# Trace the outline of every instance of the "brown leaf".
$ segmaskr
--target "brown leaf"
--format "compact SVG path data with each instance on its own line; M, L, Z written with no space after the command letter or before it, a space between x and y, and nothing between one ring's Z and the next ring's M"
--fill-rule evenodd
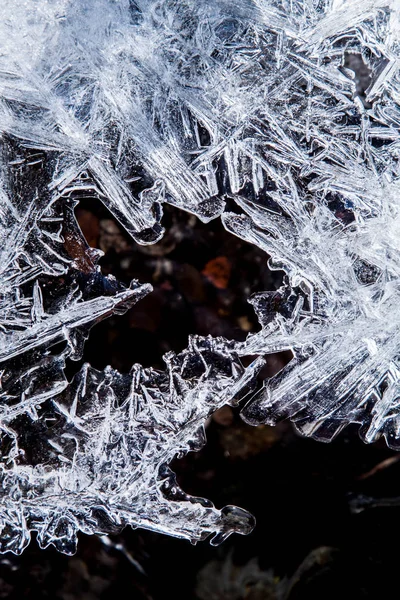
M230 277L231 271L231 264L229 260L224 256L219 256L214 259L210 260L206 265L202 273L213 285L219 289L226 289L228 285Z

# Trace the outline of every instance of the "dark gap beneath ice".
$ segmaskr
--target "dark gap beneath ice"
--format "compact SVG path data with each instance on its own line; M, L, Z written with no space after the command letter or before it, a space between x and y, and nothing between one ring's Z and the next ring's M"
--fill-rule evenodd
M78 222L89 245L103 250L105 254L100 260L101 271L107 275L111 274L127 285L133 279L152 284L154 290L125 314L113 316L94 326L85 345L83 360L100 370L109 364L122 372L127 372L135 362L156 368L165 368L161 355L171 350L178 352L186 348L189 334L224 336L229 339L244 340L247 334L260 329L255 313L247 300L253 292L278 289L282 282L282 272L270 271L267 266L267 257L264 252L227 232L219 219L203 225L196 217L168 205L164 206L163 224L166 232L162 240L154 245L140 246L129 237L118 222L100 201L91 198L82 200L75 210ZM69 378L80 366L68 360L67 373Z
M365 108L371 108L372 105L366 100L366 91L371 84L371 70L364 61L362 55L356 52L347 52L345 55L345 62L344 66L350 70L354 71L355 75L356 92L358 97L360 98Z
M255 389L236 407L225 405L217 411L210 417L207 427L207 443L198 451L189 453L182 458L175 458L169 466L175 474L177 484L185 493L198 497L204 497L212 499L216 506L220 507L231 501L226 493L226 481L238 481L237 476L233 474L238 464L245 465L254 458L269 451L274 445L279 443L283 434L296 437L288 420L275 426L265 425L255 427L244 422L239 413L252 396L256 394L263 386L264 380L272 377L282 370L294 356L290 350L265 356L266 364L260 372ZM245 368L257 357L253 356L245 356L240 358ZM215 485L215 481L225 481L219 488ZM231 473L227 475L227 467L232 469ZM232 495L232 489L228 493Z
M219 218L205 225L194 216L170 206L164 206L163 224L167 232L159 243L149 246L139 246L125 233L121 225L101 203L95 200L84 200L77 206L76 215L80 226L89 244L104 251L100 264L103 274L111 274L126 284L136 277L141 283L150 282L155 290L124 315L109 318L94 327L86 343L83 360L100 369L109 364L123 372L128 371L134 362L157 368L165 368L161 355L170 350L179 351L185 348L189 334L224 336L229 339L244 340L248 333L258 331L260 327L255 314L247 299L253 292L278 289L282 283L283 273L268 270L266 253L226 232ZM259 435L254 436L254 429L239 418L239 409L225 406L213 416L207 429L207 437L215 438L217 428L223 428L220 462L225 465L226 455L238 446L244 455L257 453L262 445L268 448L275 443L275 427L259 427ZM177 475L177 483L183 490L196 496L207 496L208 478L214 480L213 474L209 473L209 451L206 446L199 451L173 461L171 467ZM263 379L271 377L285 366L293 356L289 351L266 357L267 362L259 377L257 388L261 388ZM202 467L203 473L193 481L187 475L187 463ZM222 488L221 497L214 490L209 495L217 506L222 506L224 501ZM245 355L241 360L247 367L255 357ZM228 209L237 211L236 206L231 199Z

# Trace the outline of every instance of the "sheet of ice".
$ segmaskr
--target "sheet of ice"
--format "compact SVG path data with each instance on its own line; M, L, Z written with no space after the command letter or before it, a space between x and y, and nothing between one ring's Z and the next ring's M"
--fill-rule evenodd
M207 501L190 498L178 488L168 466L175 454L199 447L206 418L223 403L233 403L249 391L266 354L290 348L295 357L285 370L266 384L243 411L244 419L254 424L290 417L305 434L329 440L349 422L359 422L367 442L384 434L392 447L399 445L399 188L400 9L397 0L29 0L3 0L0 6L0 316L2 529L0 551L21 552L34 529L42 546L52 543L65 552L73 551L77 531L106 532L129 523L196 540L213 533L218 542L232 531L247 532L253 527L250 515L230 506L219 512ZM79 359L92 323L129 308L152 288L134 281L128 288L101 274L98 265L99 252L88 247L76 223L73 206L86 194L100 199L138 243L151 244L162 237L162 204L166 202L195 214L205 222L220 215L227 230L266 250L272 268L285 269L286 280L279 292L261 292L251 299L263 328L242 343L193 337L182 354L166 357L167 371L159 373L133 365L130 375L84 367L69 384L64 375L65 358ZM359 56L371 71L371 83L363 99L357 95L353 72L346 67L350 54ZM237 355L260 356L250 368L242 369Z

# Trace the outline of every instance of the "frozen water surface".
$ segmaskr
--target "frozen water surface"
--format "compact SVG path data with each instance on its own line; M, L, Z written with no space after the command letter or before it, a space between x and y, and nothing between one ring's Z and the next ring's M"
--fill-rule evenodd
M400 3L396 0L3 0L0 6L0 237L1 511L1 551L22 552L34 530L42 547L52 544L66 553L74 552L77 531L109 533L129 523L197 541L212 534L216 544L233 532L248 533L254 524L251 515L235 507L216 508L207 500L189 497L179 487L168 465L175 456L202 446L206 418L224 403L234 404L250 392L266 355L289 348L295 357L283 371L268 381L243 409L243 418L252 424L271 423L288 416L304 434L328 441L350 422L360 423L363 438L370 443L383 434L392 448L400 446L400 180ZM162 206L165 202L197 215L204 223L220 216L227 230L266 251L271 268L286 271L284 285L277 292L264 291L250 298L262 327L244 342L192 337L185 352L165 356L166 370L162 373L136 365L125 375L108 368L100 373L86 364L69 384L64 374L65 359L80 359L91 325L112 314L124 312L151 291L151 286L133 281L128 288L99 271L100 251L89 248L76 222L73 207L87 195L100 199L138 244L151 244L162 238ZM366 93L351 65L359 63L370 76ZM258 356L248 369L241 366L240 355Z

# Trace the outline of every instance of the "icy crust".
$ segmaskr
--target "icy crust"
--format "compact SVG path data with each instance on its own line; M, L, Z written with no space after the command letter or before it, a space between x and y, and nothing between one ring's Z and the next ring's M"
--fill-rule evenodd
M174 456L200 446L204 424L212 411L249 393L264 356L283 349L292 349L295 358L252 399L242 414L253 425L291 417L302 432L328 441L349 422L360 422L366 442L383 435L394 448L400 441L398 341L399 306L399 187L400 9L397 0L35 0L4 0L0 6L0 321L2 529L0 551L21 552L34 530L42 547L52 543L65 552L73 552L77 531L107 532L131 523L197 541L212 533L216 544L232 531L249 532L252 517L233 506L218 511L207 501L190 498L179 489L168 466ZM64 374L65 358L79 359L91 324L131 307L152 288L134 281L128 288L101 274L97 263L100 253L88 247L75 221L74 206L88 194L101 200L137 242L150 245L162 237L162 204L166 202L193 213L206 222L221 215L226 229L263 249L270 257L270 267L286 271L284 286L276 292L262 292L251 298L262 328L242 343L193 337L183 354L166 356L167 370L161 374L135 365L129 375L84 367L69 385ZM349 54L358 55L372 74L364 99L357 96L353 72L346 67ZM255 365L243 370L237 356L258 355Z
M236 194L243 189L256 195L268 188L277 175L276 164L299 171L304 175L319 174L319 187L330 177L347 181L347 170L339 165L351 159L362 181L367 174L365 165L359 163L360 137L369 126L353 97L354 87L349 70L344 69L344 50L363 52L377 75L368 96L396 95L397 61L397 16L390 0L290 2L233 1L149 0L31 0L6 0L0 9L2 51L0 57L0 129L29 147L54 152L52 187L60 193L77 186L92 189L137 241L150 244L162 236L160 203L166 201L193 213L206 221L222 213L226 194ZM394 118L391 106L382 106L376 125ZM391 135L384 127L377 127L376 135Z
M0 439L2 451L0 470L1 486L1 524L0 551L22 552L30 540L30 532L35 530L41 548L52 544L64 553L75 552L78 530L89 534L115 532L127 525L143 527L190 540L194 543L213 534L212 544L220 543L233 532L249 533L254 525L254 518L244 510L231 506L218 510L206 499L189 496L182 491L168 465L176 456L201 448L205 440L204 424L212 413L226 403L234 404L250 390L263 360L244 370L224 340L192 338L187 350L178 355L172 353L165 356L166 371L162 373L135 365L129 374L122 375L108 366L102 373L85 364L66 389L28 410L4 411Z

